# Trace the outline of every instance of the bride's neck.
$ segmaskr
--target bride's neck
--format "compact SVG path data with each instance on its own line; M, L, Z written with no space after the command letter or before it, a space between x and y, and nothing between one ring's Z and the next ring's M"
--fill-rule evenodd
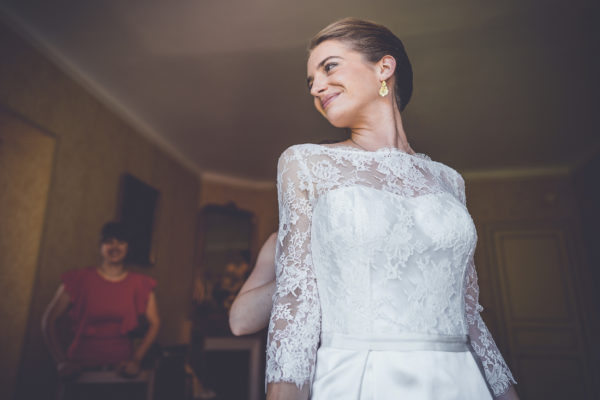
M400 112L395 102L392 99L392 106L380 107L368 113L368 118L354 127L350 128L351 134L351 141L368 150L375 150L385 147L393 147L408 153L414 153L408 141L406 133L404 129Z

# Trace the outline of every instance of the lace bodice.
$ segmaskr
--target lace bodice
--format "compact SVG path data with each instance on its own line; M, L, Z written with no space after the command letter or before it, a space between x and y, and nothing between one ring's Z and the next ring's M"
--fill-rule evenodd
M312 380L320 334L337 334L366 337L414 334L469 335L473 347L483 366L487 380L495 395L501 395L514 380L479 314L482 308L478 303L478 287L473 258L477 237L473 222L465 207L464 181L456 171L423 155L410 155L394 148L369 152L349 147L333 147L305 144L290 147L281 156L278 167L279 229L276 256L277 285L269 329L266 378L268 382L292 382L300 387Z

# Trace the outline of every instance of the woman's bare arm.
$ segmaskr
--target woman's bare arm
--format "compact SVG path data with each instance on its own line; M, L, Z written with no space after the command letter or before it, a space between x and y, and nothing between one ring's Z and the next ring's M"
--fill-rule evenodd
M154 292L151 292L149 298L146 312L145 313L146 318L149 324L149 327L139 346L137 348L134 355L134 360L140 362L144 357L146 353L152 344L155 340L159 330L160 324L160 320Z
M235 335L242 335L254 333L266 327L268 323L270 314L272 307L272 297L275 290L275 250L277 237L277 233L273 233L269 237L261 249L254 269L249 277L242 287L233 304L230 312L229 319L230 328Z
M160 320L154 292L151 292L148 301L148 305L145 314L147 320L149 324L148 330L142 339L133 356L133 359L120 364L117 369L126 375L130 375L133 376L139 374L141 362L150 347L155 340L159 330L160 324Z
M269 383L267 386L267 400L303 400L308 398L309 394L309 386L311 385L305 384L300 390L294 383L282 382L278 382L276 383Z

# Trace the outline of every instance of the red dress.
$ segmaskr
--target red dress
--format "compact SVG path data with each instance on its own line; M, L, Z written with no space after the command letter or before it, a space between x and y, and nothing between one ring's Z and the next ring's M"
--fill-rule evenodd
M125 278L120 281L115 282L107 280L101 276L95 267L67 271L61 278L67 293L70 297L72 304L70 312L74 339L68 350L67 358L86 366L92 366L114 364L131 359L133 352L131 339L126 335L138 325L138 317L146 312L149 297L156 284L154 279L145 275L129 272Z

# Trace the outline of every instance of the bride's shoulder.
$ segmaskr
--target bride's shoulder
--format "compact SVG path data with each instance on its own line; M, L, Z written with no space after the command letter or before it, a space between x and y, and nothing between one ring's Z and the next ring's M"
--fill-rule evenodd
M310 143L305 143L303 144L296 144L289 147L284 150L280 155L279 162L287 162L292 161L309 162L315 158L315 156L323 155L327 150L326 146Z
M451 188L457 197L464 203L465 201L465 182L463 176L455 169L451 167L446 164L439 162L433 162L438 171L437 175L441 181Z
M447 176L457 180L459 181L463 181L463 177L462 176L457 170L450 166L444 163L435 161L432 163L434 163L439 170L439 171L443 173Z
M301 144L296 144L289 147L284 150L281 154L309 154L322 152L325 150L325 146L312 143L305 143Z

